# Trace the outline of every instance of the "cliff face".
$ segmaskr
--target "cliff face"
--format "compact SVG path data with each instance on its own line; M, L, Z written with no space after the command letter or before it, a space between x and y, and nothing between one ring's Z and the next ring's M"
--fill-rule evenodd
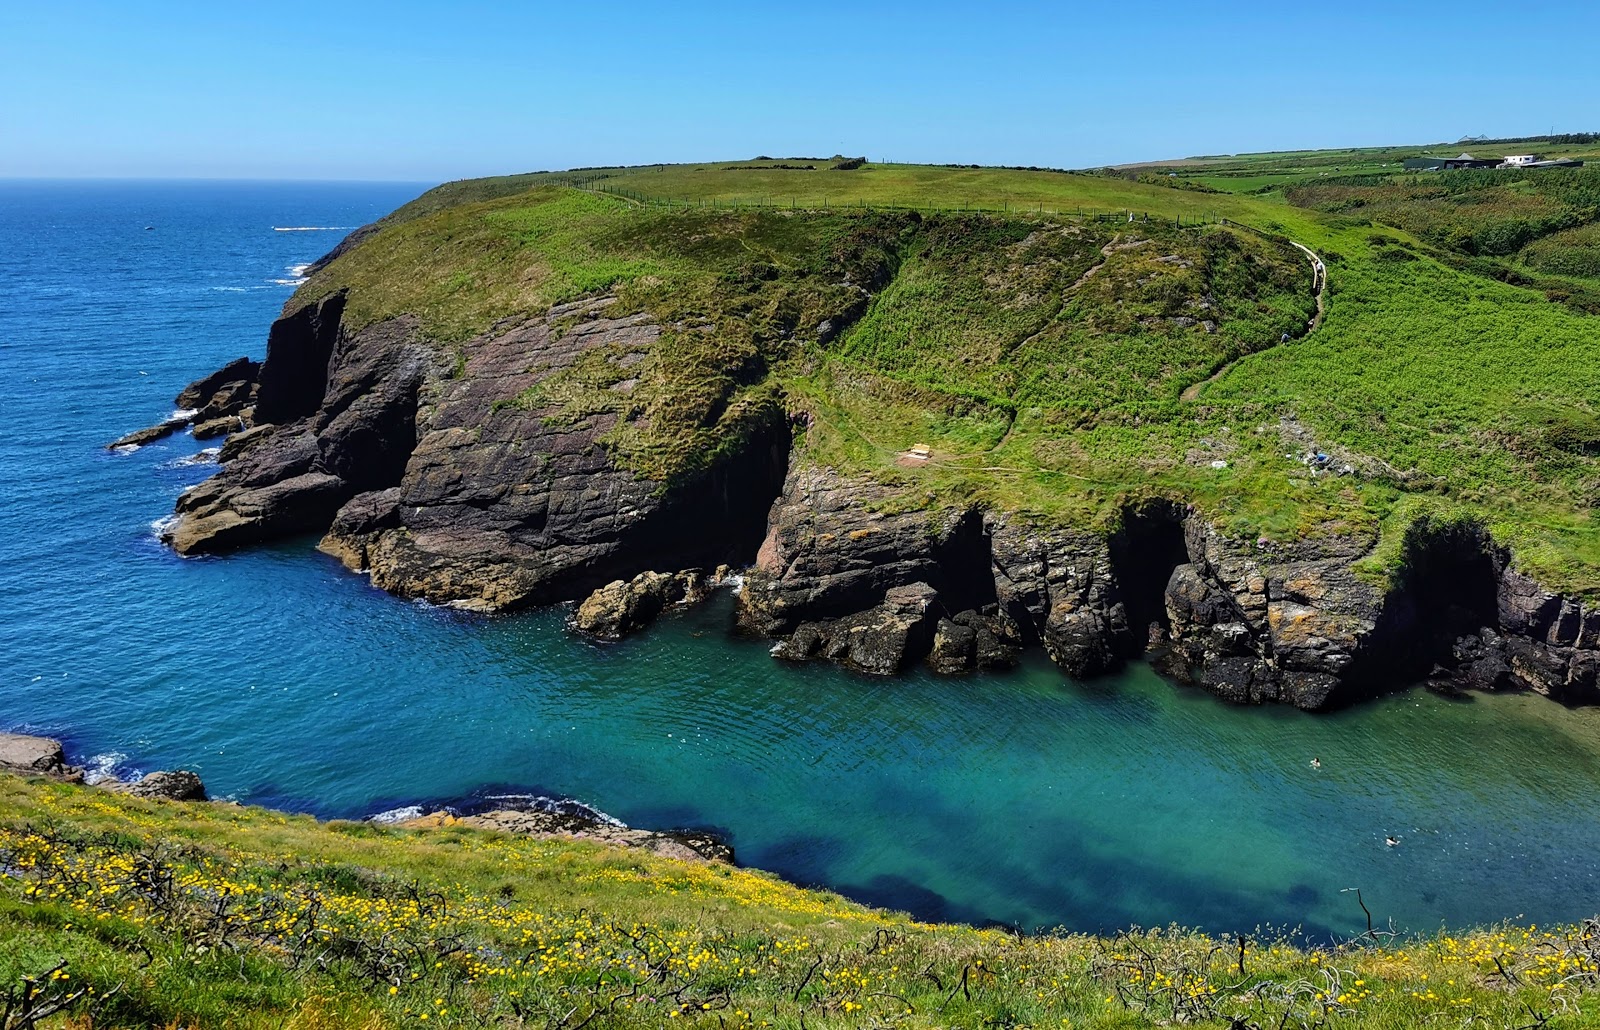
M394 318L346 335L338 327L338 295L275 323L262 372L255 426L230 440L221 474L182 495L166 539L182 554L218 551L293 533L325 532L321 546L353 569L370 571L374 584L399 594L486 610L562 600L657 562L679 567L715 562L754 548L767 502L777 489L787 452L787 426L775 423L763 437L675 492L617 467L598 439L611 425L607 414L571 420L550 407L520 403L525 390L600 347L623 363L651 348L660 331L646 316L606 317L607 299L553 309L546 316L495 329L463 346L461 366L423 338L412 320Z
M217 552L291 534L321 533L321 548L392 593L488 611L597 596L574 625L608 637L627 633L700 580L693 570L753 563L737 609L742 631L775 640L779 658L832 660L868 674L892 674L920 661L949 675L1015 664L1021 647L1039 646L1072 677L1095 676L1147 651L1163 672L1233 701L1331 708L1420 678L1489 689L1528 688L1574 703L1596 699L1600 611L1539 588L1481 530L1419 522L1405 542L1401 573L1380 586L1359 570L1377 542L1369 535L1333 535L1287 544L1232 537L1180 502L1150 501L1116 511L1111 489L1077 509L1018 501L1011 507L1080 512L1054 519L932 497L990 496L979 489L932 492L865 432L845 444L791 439L845 379L882 373L852 403L898 407L893 433L937 419L980 436L999 410L1010 414L991 450L1027 456L1025 416L1053 428L1031 444L1059 449L1113 397L1125 397L1110 430L1171 417L1179 380L1304 330L1309 272L1293 246L1230 231L1060 225L963 216L638 211L578 194L548 191L519 203L355 237L322 264L303 304L273 324L263 365L241 359L186 388L178 402L197 413L117 441L132 446L197 420L196 435L227 433L219 475L183 494L165 538L182 554ZM1243 446L1276 462L1278 445L1241 443L1242 429L1180 408L1197 427L1166 467L1221 471ZM1391 466L1320 446L1296 420L1283 416L1275 436L1251 413L1252 438L1282 440L1321 469L1339 467L1352 495L1369 466L1394 477ZM461 274L418 290L399 271L435 261ZM815 457L830 452L885 475L844 473ZM614 296L558 279L588 267ZM1137 461L1126 440L1114 460Z
M1357 575L1355 564L1371 548L1371 539L1337 537L1282 547L1229 539L1204 519L1177 505L1158 503L1125 512L1121 528L1109 534L1063 531L1010 515L961 510L883 514L872 509L881 488L809 466L794 469L769 518L769 531L740 596L740 624L750 632L785 638L776 653L789 658L829 657L866 672L892 672L924 659L946 673L978 668L998 640L1040 645L1073 677L1093 676L1147 650L1161 671L1238 703L1282 702L1313 710L1335 707L1423 678L1482 689L1530 689L1569 702L1599 701L1600 613L1545 591L1509 567L1507 555L1480 533L1418 526L1407 543L1406 572L1386 591Z
M601 585L639 573L754 561L738 603L738 624L747 633L780 639L774 654L792 660L829 659L871 674L891 674L923 660L945 674L1007 667L1023 646L1040 646L1074 678L1100 674L1148 650L1162 672L1238 703L1282 702L1313 710L1335 707L1420 678L1482 689L1531 689L1570 703L1600 700L1600 611L1551 593L1510 567L1508 556L1479 531L1418 526L1405 546L1405 572L1385 591L1355 572L1372 539L1340 536L1285 546L1232 539L1180 505L1158 502L1128 511L1110 533L1063 529L1010 513L967 508L906 508L901 493L790 456L790 426L781 417L693 481L671 489L619 467L601 439L614 415L573 416L552 406L523 403L529 389L598 349L625 366L650 350L662 331L646 314L610 317L608 298L553 309L544 316L498 327L463 346L461 361L425 339L412 319L391 319L348 334L339 324L344 298L337 294L275 323L255 388L254 425L227 440L222 473L182 495L166 539L184 555L221 551L291 534L324 533L320 547L389 592L489 611L579 598ZM213 396L229 388L224 369L185 392Z

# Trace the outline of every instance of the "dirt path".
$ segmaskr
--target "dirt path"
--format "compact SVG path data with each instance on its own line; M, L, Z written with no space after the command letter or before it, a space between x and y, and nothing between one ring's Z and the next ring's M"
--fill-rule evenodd
M1305 333L1295 339L1303 339L1320 327L1326 311L1327 283L1326 265L1319 255L1301 243L1290 240L1290 244L1305 254L1312 264L1316 294L1316 305L1315 314L1308 324ZM1191 402L1197 399L1206 387L1217 381L1236 362L1227 362L1207 378L1188 387L1181 393L1181 401Z

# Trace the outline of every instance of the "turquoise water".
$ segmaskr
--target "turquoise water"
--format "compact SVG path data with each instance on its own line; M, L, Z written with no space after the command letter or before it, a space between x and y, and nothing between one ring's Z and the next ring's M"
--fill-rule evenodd
M225 558L180 560L155 542L151 526L207 467L184 463L202 446L184 435L122 456L103 451L104 441L165 416L180 385L242 352L260 356L267 324L292 288L292 269L328 249L341 231L275 232L273 226L355 226L418 192L406 185L0 184L0 666L0 727L62 735L77 758L125 770L194 767L215 794L327 815L362 816L406 805L511 791L572 795L638 826L713 826L729 836L743 862L924 916L1092 930L1178 921L1220 931L1271 923L1344 933L1366 925L1347 887L1358 887L1377 916L1414 930L1514 918L1545 921L1589 916L1599 909L1600 715L1521 695L1452 701L1418 690L1334 716L1230 707L1162 681L1143 666L1088 684L1072 684L1037 656L1014 674L953 681L918 672L891 683L771 660L764 644L731 636L727 595L622 645L599 647L567 636L559 610L489 620L384 596L300 540Z

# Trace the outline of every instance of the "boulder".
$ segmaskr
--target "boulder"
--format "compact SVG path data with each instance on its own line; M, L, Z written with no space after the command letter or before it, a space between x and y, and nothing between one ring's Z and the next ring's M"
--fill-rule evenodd
M215 418L196 424L192 434L195 439L209 439L241 431L247 428L247 425L239 415L229 415Z
M59 741L48 738L9 733L0 733L0 766L11 770L50 774L58 774L66 768L63 747Z
M109 782L103 785L106 789L142 798L178 801L206 801L207 796L203 783L197 774L184 770L151 772L134 782Z
M959 624L949 619L941 618L937 623L927 662L934 672L949 675L968 674L975 668L977 632L972 627Z
M568 622L569 628L594 638L604 640L618 640L649 625L667 606L675 604L696 604L709 597L716 580L709 580L701 570L685 570L675 574L643 572L629 580L616 580L593 591L578 607Z
M886 590L882 603L866 611L834 620L801 624L789 638L774 649L774 656L795 660L825 657L856 671L870 675L891 676L927 655L932 647L936 622L937 592L927 583L915 583Z

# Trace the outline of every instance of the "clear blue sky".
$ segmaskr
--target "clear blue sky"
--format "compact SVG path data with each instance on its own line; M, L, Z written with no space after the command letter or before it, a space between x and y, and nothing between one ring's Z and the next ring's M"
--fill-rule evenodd
M1084 166L1203 153L1449 140L1468 135L1600 130L1600 5L1591 0L1314 2L1103 0L1091 3L692 3L565 2L206 3L66 3L0 4L0 176L169 176L436 180L543 168L796 154L864 153L875 159Z

